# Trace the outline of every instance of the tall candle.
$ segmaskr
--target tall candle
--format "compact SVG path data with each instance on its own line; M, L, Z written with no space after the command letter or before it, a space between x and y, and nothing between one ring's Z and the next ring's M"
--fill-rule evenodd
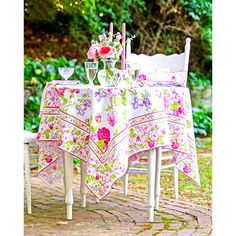
M122 49L121 64L121 69L124 70L125 70L125 49L126 33L126 25L124 22L122 25Z
M113 35L113 23L111 21L110 25L109 32L112 36L111 35L110 41L112 41Z

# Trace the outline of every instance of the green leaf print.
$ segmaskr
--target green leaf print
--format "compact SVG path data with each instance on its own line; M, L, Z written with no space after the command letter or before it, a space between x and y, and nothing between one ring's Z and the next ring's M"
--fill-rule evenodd
M90 129L94 134L96 130L96 127L92 126L90 126Z
M127 115L128 117L128 111L126 110L122 113L123 119L127 121L128 120Z
M81 131L80 130L76 130L75 135L79 136L80 134L81 136Z
M112 106L110 105L108 105L105 110L107 112L111 111L112 110Z
M101 149L103 149L105 145L104 142L104 140L98 140L97 142L97 146Z
M167 89L165 87L162 91L163 95L166 95L167 93Z
M113 99L115 107L116 106L118 106L122 104L122 98L120 97L114 97Z
M119 132L119 129L117 128L116 127L114 134L115 137Z
M191 128L192 126L192 122L188 121L187 122L187 128Z
M55 117L54 119L54 116L50 116L52 117L49 117L49 121L51 122L54 121Z
M160 144L164 144L164 137L165 136L161 135L159 137L159 142Z
M169 107L170 110L177 110L180 106L178 102L173 102Z
M137 136L136 133L135 133L133 128L131 128L130 131L130 135L133 139L134 138Z
M145 146L142 144L137 145L139 146L139 148L143 149Z

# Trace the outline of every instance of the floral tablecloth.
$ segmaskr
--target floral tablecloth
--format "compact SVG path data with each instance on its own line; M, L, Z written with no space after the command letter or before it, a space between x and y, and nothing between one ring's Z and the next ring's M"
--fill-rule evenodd
M39 177L52 187L62 179L64 173L63 164L63 151L67 152L87 163L86 186L100 199L107 195L110 191L113 183L119 178L124 175L128 167L128 159L134 160L138 153L159 147L169 148L175 152L173 157L178 169L200 185L196 151L192 118L190 94L188 88L180 87L102 87L98 86L90 87L77 85L74 81L52 81L46 85L42 98L40 112L41 120L37 138L40 146L39 171Z

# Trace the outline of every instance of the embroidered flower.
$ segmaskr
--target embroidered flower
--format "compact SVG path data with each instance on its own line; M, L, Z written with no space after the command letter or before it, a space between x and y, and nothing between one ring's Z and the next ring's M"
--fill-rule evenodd
M155 142L153 141L148 141L148 144L149 148L154 148L155 144Z
M114 111L111 112L107 114L107 118L108 124L112 126L113 127L114 127L118 120L117 119L116 115Z
M48 125L51 130L54 128L54 124L50 124Z
M137 80L137 82L145 83L143 82L147 81L147 76L144 74L139 74L136 80Z
M188 174L189 172L190 174L191 170L186 164L183 169L184 173Z
M59 96L64 96L64 93L66 89L65 87L63 88L57 88L59 89L55 88L55 90Z
M178 149L179 147L179 143L175 142L172 142L172 145L171 145L173 149Z
M98 140L107 140L109 143L110 139L110 130L104 127L103 127L99 129L98 128L97 134Z
M40 131L37 135L36 139L38 139L36 140L40 139L41 135Z
M53 160L53 159L52 155L50 155L46 157L45 160L47 163L51 163Z
M101 121L101 114L99 113L97 114L96 114L95 118L96 122L100 123Z

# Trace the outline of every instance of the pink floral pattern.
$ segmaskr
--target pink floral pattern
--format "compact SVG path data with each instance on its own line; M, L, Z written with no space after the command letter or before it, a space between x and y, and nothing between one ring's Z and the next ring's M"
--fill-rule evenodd
M138 153L143 152L159 147L165 147L174 151L174 158L177 168L192 179L199 185L200 184L193 128L190 97L188 89L180 87L150 87L110 88L92 87L94 88L81 87L70 81L54 81L47 84L42 97L40 114L41 120L37 138L40 145L39 176L52 187L63 177L63 170L62 155L63 151L69 152L75 157L87 162L87 170L86 183L88 188L99 198L105 197L110 191L113 183L119 178L127 171L129 160L131 164L138 161Z

